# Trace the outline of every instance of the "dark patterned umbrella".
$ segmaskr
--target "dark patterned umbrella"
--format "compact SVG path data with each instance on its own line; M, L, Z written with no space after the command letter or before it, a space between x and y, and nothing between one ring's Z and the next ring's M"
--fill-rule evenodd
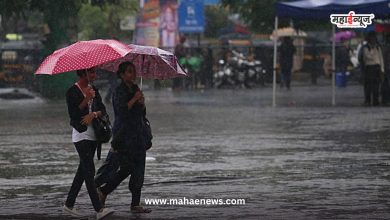
M172 53L155 47L130 44L131 51L127 55L122 58L116 59L114 61L106 63L100 66L100 68L113 72L117 71L119 64L123 62L128 61L132 62L136 67L137 76L148 79L166 79L183 76L187 76L184 70L180 66L177 61L176 56Z

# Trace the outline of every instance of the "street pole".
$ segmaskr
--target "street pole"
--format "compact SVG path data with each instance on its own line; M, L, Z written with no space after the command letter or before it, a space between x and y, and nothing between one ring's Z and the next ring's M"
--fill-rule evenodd
M335 77L336 72L335 61L335 54L336 56L335 49L335 26L336 25L332 24L332 72L331 70L332 76L332 105L334 106L336 105L335 94Z
M274 46L273 63L273 89L272 106L275 107L276 107L276 75L277 57L277 46L278 36L277 32L278 28L278 18L279 17L275 16L275 26L274 30L275 35L273 36Z
M140 6L141 12L143 10L144 6L144 4L145 0L140 0ZM143 79L141 75L140 82L140 88L142 91L143 83Z

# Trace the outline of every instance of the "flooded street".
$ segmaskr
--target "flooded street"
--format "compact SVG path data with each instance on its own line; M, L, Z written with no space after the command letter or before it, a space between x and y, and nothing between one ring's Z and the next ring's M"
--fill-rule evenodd
M272 99L272 88L261 88L250 90L217 90L172 92L164 90L159 91L145 90L148 117L151 122L154 136L153 147L147 154L145 182L141 200L181 198L194 199L245 199L245 205L149 205L153 212L149 214L135 215L129 212L131 197L127 188L128 178L108 197L106 205L117 210L109 219L390 219L390 135L389 128L390 112L388 107L363 107L363 88L359 86L349 86L343 89L337 89L336 107L331 106L331 88L323 86L311 87L292 87L291 92L278 90L276 108L271 107ZM37 98L26 100L0 100L0 219L73 219L61 213L61 209L78 165L78 157L71 140L71 130L64 100L48 101ZM92 219L94 212L84 185L76 202L76 207ZM109 147L106 143L103 147L102 158L106 156ZM108 108L113 121L112 107ZM103 161L96 161L97 168Z

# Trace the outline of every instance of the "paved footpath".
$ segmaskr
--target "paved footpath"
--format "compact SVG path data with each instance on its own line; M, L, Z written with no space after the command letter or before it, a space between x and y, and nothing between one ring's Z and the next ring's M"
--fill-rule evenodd
M165 90L157 91L145 90L148 116L151 121L154 135L154 145L147 155L146 173L142 201L153 199L175 199L178 204L148 205L154 212L143 215L134 215L129 212L130 196L127 188L128 180L124 181L107 200L107 206L114 208L116 213L108 219L390 219L390 165L389 127L390 107L362 107L362 87L358 85L337 89L336 106L331 106L331 88L326 86L294 86L291 91L277 89L277 108L272 108L272 88L268 87L249 90L214 90L173 92ZM78 164L78 157L70 140L70 131L64 100L48 101L39 99L13 101L0 99L0 219L72 219L60 211ZM92 207L84 186L75 205L90 219L94 218ZM196 205L196 200L216 199L222 203ZM109 145L104 145L103 156L107 153ZM242 201L246 203L241 205L228 203ZM97 167L102 161L96 161ZM108 106L111 116L112 108Z

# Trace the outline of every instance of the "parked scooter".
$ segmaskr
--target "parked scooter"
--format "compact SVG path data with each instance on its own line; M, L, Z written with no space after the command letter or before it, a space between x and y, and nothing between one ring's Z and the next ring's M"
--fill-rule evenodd
M232 87L235 85L235 81L233 79L233 75L232 68L228 65L226 63L223 59L220 59L218 62L218 70L215 74L214 72L214 85L218 88Z
M260 85L263 86L265 85L266 71L264 67L263 69L262 62L259 60L255 60L253 57L249 59L243 64L246 66L247 70L247 84L252 87L256 85Z
M264 86L265 76L266 72L262 65L261 61L253 59L253 57L247 58L242 54L232 50L227 62L223 60L219 60L219 67L217 73L214 74L214 81L217 88L226 87L231 87L238 88L236 87L245 88L251 88L259 84Z

